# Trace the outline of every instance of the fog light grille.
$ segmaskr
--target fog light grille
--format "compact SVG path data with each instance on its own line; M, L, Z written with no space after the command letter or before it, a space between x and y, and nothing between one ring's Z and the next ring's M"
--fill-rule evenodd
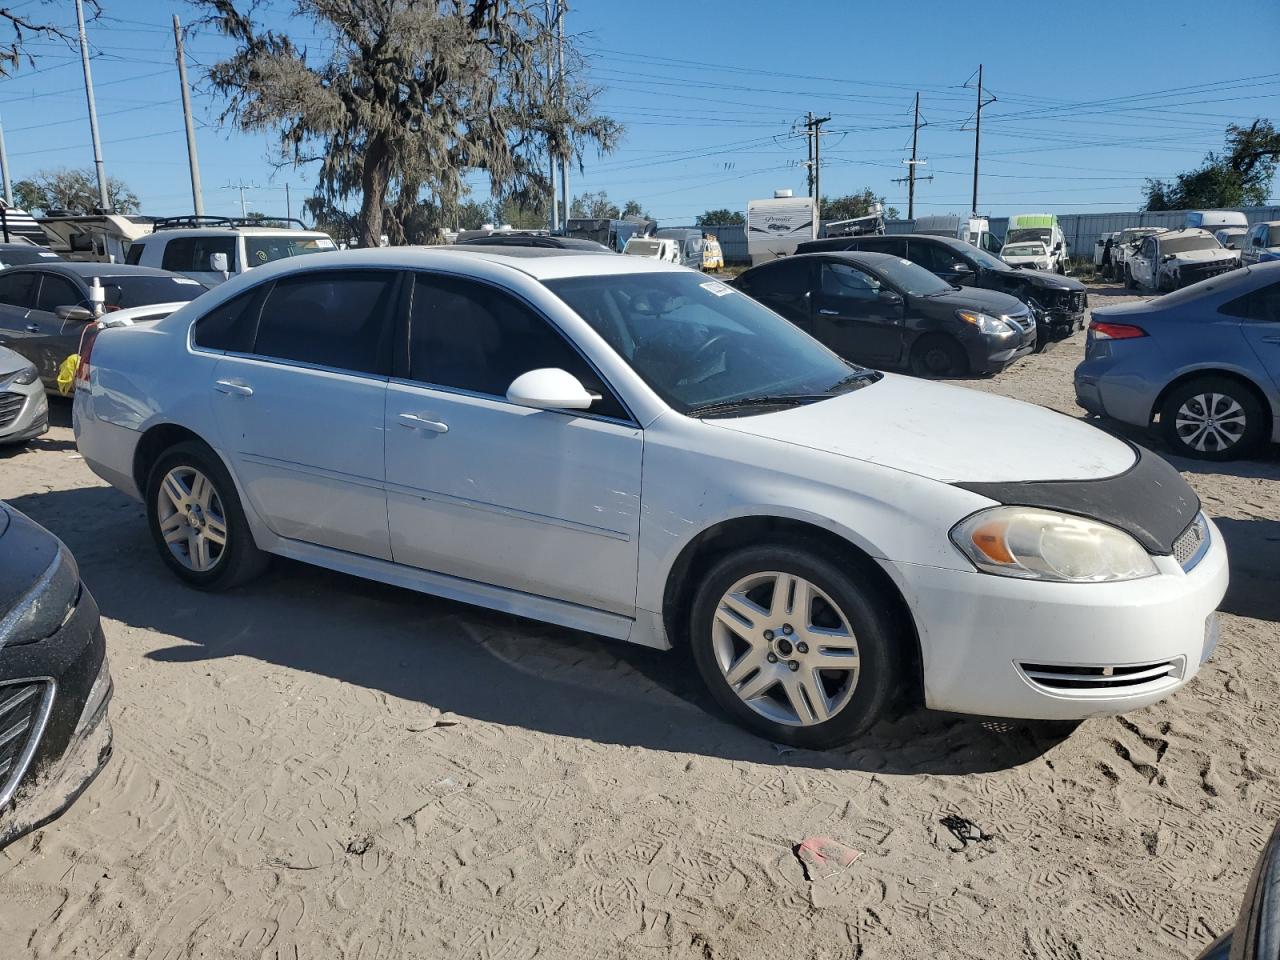
M1031 663L1019 663L1021 670L1031 683L1056 691L1076 691L1087 692L1118 691L1132 692L1133 688L1138 688L1180 678L1182 674L1182 657L1171 660L1137 665L1058 665Z

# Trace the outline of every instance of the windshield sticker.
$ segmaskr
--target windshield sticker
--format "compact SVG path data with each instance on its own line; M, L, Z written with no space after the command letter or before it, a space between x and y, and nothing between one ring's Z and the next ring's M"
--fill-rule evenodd
M708 281L700 284L700 287L719 297L727 295L732 292L732 288L718 281Z

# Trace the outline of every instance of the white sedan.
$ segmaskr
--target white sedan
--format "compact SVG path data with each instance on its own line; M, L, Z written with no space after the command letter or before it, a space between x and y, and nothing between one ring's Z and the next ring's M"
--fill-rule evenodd
M103 331L87 348L73 416L80 451L99 476L145 503L159 553L176 575L199 589L224 589L254 578L271 554L652 647L689 644L703 679L727 713L770 739L813 747L848 741L898 701L987 716L1067 719L1132 710L1165 697L1192 678L1215 644L1214 612L1227 586L1226 549L1191 489L1165 461L1082 422L1013 400L852 366L746 295L688 269L641 258L479 247L468 250L378 249L319 254L257 268L157 322Z

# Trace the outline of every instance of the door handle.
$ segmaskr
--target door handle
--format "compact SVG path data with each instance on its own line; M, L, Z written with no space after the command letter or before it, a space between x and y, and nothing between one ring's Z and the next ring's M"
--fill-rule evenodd
M825 316L839 316L839 311L824 308L820 308L818 311L819 314Z
M216 390L223 393L231 396L246 397L251 397L254 393L253 388L248 385L241 382L229 380L217 380L214 385Z
M1271 344L1280 344L1280 336L1269 336L1262 338L1263 342Z
M441 421L437 421L409 413L400 413L398 418L401 425L407 427L440 434L447 433L449 429L448 425Z

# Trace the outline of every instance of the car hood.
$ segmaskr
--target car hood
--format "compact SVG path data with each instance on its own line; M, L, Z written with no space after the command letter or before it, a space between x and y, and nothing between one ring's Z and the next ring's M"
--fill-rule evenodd
M832 399L762 415L705 421L723 429L828 452L832 455L877 464L944 482L988 482L1098 479L1123 473L1136 462L1135 450L1127 444L1079 420L1037 406L966 388L887 374L881 381Z
M0 380L23 369L30 365L30 361L14 351L4 347L0 347Z
M1055 273L1045 271L1018 269L1015 275L1030 282L1032 286L1062 290L1083 291L1087 288L1081 281Z
M1224 249L1208 249L1187 251L1173 254L1173 262L1180 264L1211 262L1233 258L1235 252Z
M995 316L1026 313L1027 308L1022 302L1012 295L993 290L964 286L951 292L929 297L919 298L928 303L947 306L957 309L976 309Z

